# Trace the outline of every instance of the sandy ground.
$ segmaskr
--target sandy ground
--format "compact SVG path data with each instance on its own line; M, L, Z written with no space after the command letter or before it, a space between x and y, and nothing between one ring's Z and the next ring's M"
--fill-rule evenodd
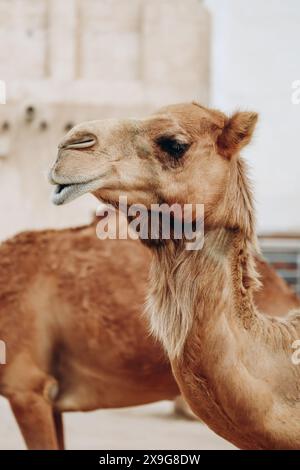
M233 449L234 447L226 441L217 436L204 425L195 421L175 417L172 411L173 407L172 402L161 402L150 405L116 410L102 410L86 413L68 413L64 415L67 449L202 449ZM26 449L6 399L0 398L0 449Z

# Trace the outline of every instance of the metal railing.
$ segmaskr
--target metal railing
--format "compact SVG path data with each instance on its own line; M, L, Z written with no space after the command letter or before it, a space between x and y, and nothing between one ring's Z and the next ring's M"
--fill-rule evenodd
M262 252L267 261L272 265L280 276L284 278L289 285L300 295L300 237L290 237L264 236L259 239Z

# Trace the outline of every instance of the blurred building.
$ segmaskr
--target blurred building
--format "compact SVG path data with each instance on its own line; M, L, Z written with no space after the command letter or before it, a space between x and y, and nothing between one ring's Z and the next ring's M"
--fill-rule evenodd
M109 117L136 116L148 113L165 104L195 99L207 104L209 88L209 49L210 27L209 15L199 0L19 0L0 0L0 79L6 81L7 95L7 105L0 105L0 212L2 216L0 227L0 240L22 229L51 226L59 227L79 224L89 220L96 202L88 195L66 207L58 208L50 204L50 188L46 176L50 162L54 160L58 141L73 125L81 121Z

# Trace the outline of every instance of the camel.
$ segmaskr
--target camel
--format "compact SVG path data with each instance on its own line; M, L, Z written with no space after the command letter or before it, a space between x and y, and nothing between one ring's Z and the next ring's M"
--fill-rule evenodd
M57 158L50 172L50 182L56 185L52 201L59 205L89 192L106 203L118 206L120 196L127 197L129 205L145 207L149 214L154 204L194 205L189 219L195 226L195 204L205 204L205 214L203 220L205 227L204 243L202 249L187 250L187 239L175 239L174 232L168 241L162 238L146 240L153 257L150 275L147 312L153 335L160 340L168 354L176 380L183 395L195 414L218 434L242 449L300 449L300 367L292 362L292 343L300 338L300 311L291 311L283 320L262 315L254 302L253 295L260 285L254 263L257 248L253 202L245 161L239 155L243 147L249 143L257 120L257 113L236 111L230 118L221 112L193 103L167 106L146 119L107 120L83 123L74 128L61 142ZM172 222L183 222L176 212Z
M2 244L0 248L0 298L1 304L0 337L7 345L7 365L0 365L0 393L8 399L28 449L64 449L63 412L94 410L100 408L116 408L174 399L179 393L166 355L160 345L148 333L145 322L140 313L143 305L149 260L148 251L137 242L131 240L102 242L96 238L96 223L79 228L22 233Z
M29 449L64 449L63 412L92 410L100 408L131 406L175 398L179 393L168 359L159 343L149 336L145 320L141 314L146 288L146 283L150 261L149 253L139 242L130 240L98 240L96 236L96 218L90 225L72 229L39 231L22 233L0 245L0 339L5 341L7 348L7 365L0 365L0 393L8 399ZM272 298L275 302L278 315L300 304L299 300L285 283L265 261L258 259L259 269L264 287L257 297L258 304L267 311ZM189 413L181 401L179 408Z

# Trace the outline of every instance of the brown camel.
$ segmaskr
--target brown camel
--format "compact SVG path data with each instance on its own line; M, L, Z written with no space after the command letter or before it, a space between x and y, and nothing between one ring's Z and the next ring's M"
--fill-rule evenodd
M152 330L163 344L170 358L174 375L185 398L195 413L217 433L243 449L300 449L300 367L292 362L292 343L300 338L300 312L291 312L284 320L263 316L253 301L253 294L259 285L254 255L257 251L252 196L247 178L245 164L239 155L240 150L249 142L257 119L257 113L238 112L228 119L223 113L194 104L170 106L144 120L95 121L79 125L65 137L60 146L58 157L50 175L52 182L57 184L54 196L54 203L62 204L88 191L103 201L117 205L120 195L128 197L128 203L143 206L151 213L152 204L205 204L205 233L203 249L187 250L187 240L170 239L146 240L152 249L153 257L147 310ZM195 210L189 215L195 223ZM177 212L175 218L181 220Z
M158 342L151 338L141 315L149 261L147 250L138 243L131 240L101 242L96 236L96 226L92 225L75 229L23 233L2 244L0 248L0 297L1 303L0 338L5 341L7 350L7 365L0 365L0 393L8 399L28 448L33 449L55 449L63 446L62 412L122 407L175 398L179 392L171 371L170 364Z
M155 401L174 398L179 392L171 371L170 364L158 342L151 338L141 313L145 292L150 259L148 251L139 242L110 240L101 241L96 238L96 222L88 226L74 229L22 233L2 244L0 248L0 299L1 303L0 330L0 339L5 341L7 349L7 365L0 365L0 393L9 400L27 445L31 449L63 448L63 433L62 412L91 410L99 408L118 407L143 404ZM299 304L299 300L288 287L264 261L258 260L264 287L257 298L259 305L267 311L272 298L277 305L277 314L282 314L290 308Z

